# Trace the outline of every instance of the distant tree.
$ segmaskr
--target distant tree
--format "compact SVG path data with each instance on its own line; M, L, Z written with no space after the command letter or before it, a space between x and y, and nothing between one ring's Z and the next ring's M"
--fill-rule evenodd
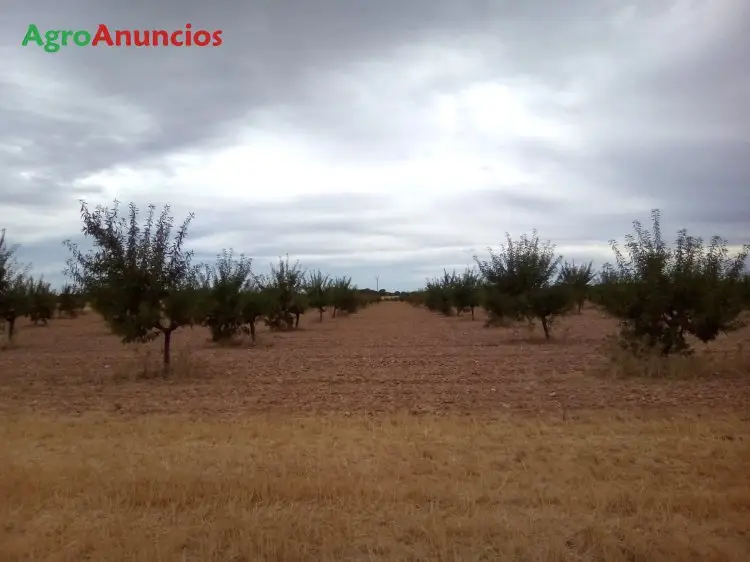
M58 312L61 317L66 316L74 319L85 307L86 302L85 295L71 284L65 284L58 295Z
M344 311L348 313L355 313L358 309L361 303L357 291L356 286L352 285L352 277L344 276L333 279L331 287L331 300L333 307L333 317L335 318L338 311Z
M684 336L691 334L704 343L715 339L719 334L737 329L743 324L737 319L743 307L743 274L750 246L746 245L735 255L730 257L726 240L715 235L707 247L702 238L690 237L684 229L678 232L676 244L673 248L666 244L661 235L660 211L652 210L652 230L645 229L639 221L634 221L634 234L627 235L623 252L615 241L610 241L617 262L603 282L602 303L605 310L621 321L621 340L624 346L634 352L656 348L664 355L675 353L691 353L691 348Z
M205 266L201 278L202 296L201 303L203 322L210 330L212 341L217 342L230 340L243 331L243 327L246 323L244 316L245 299L244 294L253 283L252 270L252 260L241 255L235 259L232 249L224 250L217 258L215 264L209 266Z
M9 246L6 240L6 229L1 229L0 234L0 318L3 324L7 324L7 335L8 341L12 341L15 333L15 326L17 318L22 315L26 303L25 278L29 268L22 268L16 260L15 256L19 245Z
M591 302L601 308L603 307L604 298L605 298L604 294L612 284L617 281L618 274L611 264L605 263L597 275L596 280L589 289L589 295Z
M427 294L425 290L415 291L411 293L407 296L409 303L416 307L426 306Z
M365 308L371 305L380 303L383 299L384 294L382 289L378 291L368 288L362 289L356 289L358 299L359 307L361 308Z
M559 282L571 288L571 295L577 306L577 311L579 315L586 300L590 295L591 284L596 276L592 268L592 261L587 264L577 265L574 261L570 262L565 261L560 268L559 277Z
M52 319L57 302L57 295L52 289L50 283L44 281L43 277L36 279L30 277L26 280L25 287L25 291L26 300L25 313L34 324L41 323L46 326L48 321Z
M328 307L331 303L331 290L332 284L328 275L324 275L319 269L309 273L305 280L305 292L309 305L319 311L319 316L321 323L323 320L323 315Z
M428 310L440 313L446 316L450 316L454 313L453 304L453 293L457 278L455 271L450 274L445 269L442 276L427 280L424 291L424 303Z
M197 270L191 263L193 253L184 249L184 244L193 214L188 216L173 235L174 221L170 214L170 207L166 205L159 216L155 216L155 206L150 204L144 224L139 224L137 207L131 203L127 217L121 215L119 202L115 201L113 208L98 206L91 212L84 201L81 205L82 233L94 243L94 249L84 253L77 244L68 240L64 243L72 253L67 262L66 274L91 297L93 308L101 314L111 330L122 338L123 342L147 341L163 335L163 362L165 371L169 370L172 333L180 327L194 324L196 313Z
M268 298L268 293L263 291L259 278L255 277L246 285L241 294L241 302L242 318L244 322L243 330L250 335L253 343L256 343L256 322L263 317L268 314L268 309L271 304Z
M600 284L604 285L608 285L615 282L619 280L619 276L618 271L613 268L611 264L607 263L603 265L601 270L599 274L599 280Z
M454 272L451 279L452 283L452 301L458 316L465 310L470 309L472 320L475 320L475 308L480 306L480 302L481 278L478 272L473 268L467 268L460 276Z
M399 293L398 298L399 302L406 302L410 304L415 307L426 306L426 290L419 290L421 291L403 292Z
M505 318L515 320L528 319L537 319L541 322L546 338L550 339L550 327L556 317L565 313L569 310L572 300L569 287L555 282L562 257L556 254L554 245L549 242L541 243L535 230L530 238L524 234L516 241L506 234L507 243L496 252L489 248L490 260L475 259L485 283L485 307L490 315L489 325Z
M270 275L256 278L259 288L268 304L266 312L266 323L273 330L298 328L301 314L304 314L306 307L306 300L303 294L305 272L301 267L298 261L293 264L288 263L290 258L286 255L286 259L280 258L277 266L271 265Z

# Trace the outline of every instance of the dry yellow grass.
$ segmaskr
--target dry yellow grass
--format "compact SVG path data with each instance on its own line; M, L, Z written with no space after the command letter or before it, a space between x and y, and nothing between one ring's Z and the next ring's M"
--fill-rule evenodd
M307 317L298 333L261 334L260 345L221 348L207 343L205 329L180 330L175 339L175 376L150 380L150 357L159 346L123 347L96 316L54 321L49 328L20 327L18 345L0 353L0 561L245 561L422 560L701 562L750 560L750 361L747 329L711 344L689 359L640 361L605 355L605 340L617 325L593 310L562 320L551 343L521 328L488 330L467 318L443 318L400 303L385 303L349 317L321 322Z
M576 419L513 417L491 419L474 417L349 417L336 414L322 417L256 416L198 419L180 414L131 416L100 412L81 415L22 414L5 416L0 427L0 554L2 560L67 561L238 561L355 560L678 561L750 561L750 422L739 415L678 414L673 417L578 413Z

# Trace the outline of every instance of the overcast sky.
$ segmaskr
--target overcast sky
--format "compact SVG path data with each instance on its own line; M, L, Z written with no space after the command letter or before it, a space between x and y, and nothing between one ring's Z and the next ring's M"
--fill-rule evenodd
M663 227L670 237L682 226L697 235L721 234L735 244L750 240L750 3L746 0L543 1L439 0L252 0L248 2L177 0L5 0L0 20L0 225L22 247L18 257L57 281L66 256L61 240L80 233L78 201L172 204L177 220L192 210L196 215L189 244L206 260L229 246L254 258L260 272L276 257L287 253L307 266L352 275L359 286L374 286L378 274L381 288L415 288L447 267L463 268L476 253L535 228L568 258L609 260L608 240L628 233L632 219L648 221L650 208L663 208ZM182 29L188 21L194 29L223 30L224 44L216 48L65 48L50 54L33 44L20 47L28 27L95 31L100 22L119 29Z

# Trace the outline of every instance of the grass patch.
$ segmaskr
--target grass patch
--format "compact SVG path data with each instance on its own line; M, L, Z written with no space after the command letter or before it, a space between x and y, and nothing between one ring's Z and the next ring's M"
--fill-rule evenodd
M673 354L665 357L656 350L642 350L634 354L622 348L619 344L616 336L610 336L602 345L603 354L608 359L600 368L596 369L595 374L604 377L621 379L636 378L659 379L688 379L722 377L726 378L747 377L750 373L750 352L743 343L738 343L729 348L715 349L705 345L697 346L691 355Z

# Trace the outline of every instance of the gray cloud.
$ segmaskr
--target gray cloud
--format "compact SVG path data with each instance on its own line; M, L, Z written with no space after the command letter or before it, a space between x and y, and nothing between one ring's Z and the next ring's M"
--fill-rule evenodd
M750 51L750 4L741 0L719 0L699 6L683 0L641 1L624 8L615 2L490 1L382 2L322 0L306 11L286 0L251 3L69 1L65 4L45 0L7 5L0 26L0 202L0 220L23 245L20 257L52 275L60 260L60 239L77 235L77 198L108 202L114 196L140 202L175 202L175 215L197 211L191 241L205 258L229 246L262 260L289 252L315 267L355 272L363 284L379 270L392 286L419 286L428 270L468 263L476 250L502 241L505 234L539 229L580 261L602 257L591 248L628 232L633 218L647 220L650 207L662 207L666 233L684 227L700 235L722 234L733 243L748 242L750 115L746 109L750 88L746 53ZM30 22L43 29L95 29L101 22L119 28L180 29L189 21L196 28L223 29L224 44L218 48L87 49L68 47L54 54L19 44ZM310 162L279 156L281 164L230 165L211 157L250 139L301 149ZM151 178L115 188L101 174L125 174ZM208 169L218 175L184 187L174 184ZM284 172L292 182L311 182L310 196L277 178ZM175 161L186 162L186 173L177 174Z

